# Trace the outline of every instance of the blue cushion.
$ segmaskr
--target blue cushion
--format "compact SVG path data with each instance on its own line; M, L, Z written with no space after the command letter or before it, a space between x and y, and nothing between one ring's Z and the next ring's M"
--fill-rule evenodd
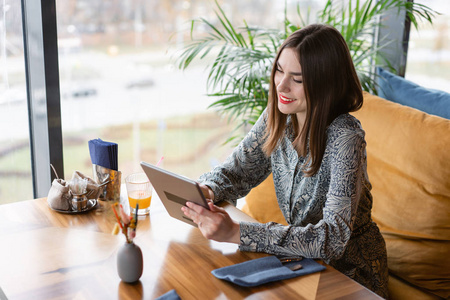
M404 105L415 108L427 113L450 119L450 94L442 91L424 88L416 84L401 77L391 73L381 68L377 68L378 73L380 76L377 81L378 85L378 95L383 98Z

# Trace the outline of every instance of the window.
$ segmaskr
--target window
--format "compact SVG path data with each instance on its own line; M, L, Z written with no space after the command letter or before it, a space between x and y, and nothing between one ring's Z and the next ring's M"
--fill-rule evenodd
M214 3L206 0L115 1L90 0L56 0L59 76L64 173L59 176L69 180L76 169L92 177L88 145L90 139L98 138L119 143L119 168L125 176L131 172L140 171L139 160L156 163L163 155L165 168L192 178L196 178L226 157L232 149L232 145L222 145L234 127L207 107L213 100L206 96L206 74L203 60L182 72L175 66L176 48L189 38L189 20L201 16L214 20ZM21 1L2 0L0 15L0 204L33 198L33 193L28 110L26 93ZM448 67L448 14L436 18L434 27L421 29L419 33L412 30L406 77L423 83L428 80L430 84L443 83L435 88L445 89L449 80ZM219 1L233 24L242 24L243 18L250 24L274 28L283 26L284 1L259 0L243 1ZM325 0L286 1L289 20L296 20L298 2L304 8L310 6L310 22L317 10L322 8ZM446 0L431 0L424 3L441 12L450 11ZM441 54L431 56L441 61L423 60L422 52ZM437 74L445 74L436 79ZM37 9L30 14L37 14Z
M437 89L445 91L450 93L450 2L446 0L416 0L415 2L426 5L440 13L433 21L433 25L427 24L421 24L419 31L411 28L405 78L427 88Z
M88 141L96 137L119 144L119 166L122 176L141 170L139 164L140 160L155 163L164 155L163 164L165 168L192 178L196 178L227 157L234 145L222 145L235 127L206 107L213 102L206 94L206 73L203 61L184 71L180 71L175 64L177 46L189 38L189 20L202 16L214 19L214 4L209 1L150 1L144 2L132 1L114 2L77 0L73 1L57 1L57 8L62 120L65 178L70 179L74 170L78 170L92 177L92 169L88 149ZM265 1L264 5L259 1L244 2L240 1L229 1L222 6L238 25L245 19L253 23L263 20L273 21L275 27L278 19L267 17L272 15L271 8L277 4L273 1Z
M24 55L21 5L20 1L4 0L0 4L0 204L33 198L33 189L31 177L30 148L26 89L25 78Z
M141 159L154 164L164 155L163 167L195 179L213 164L224 159L230 151L231 146L220 146L233 127L206 108L212 102L206 95L206 74L201 64L184 72L177 69L171 56L176 43L182 43L187 37L188 20L195 16L213 12L204 1L114 2L77 0L57 2L62 121L65 174L66 179L71 178L73 170L78 170L91 177L92 169L88 149L88 141L96 137L119 144L119 166L122 176L141 170L139 164Z

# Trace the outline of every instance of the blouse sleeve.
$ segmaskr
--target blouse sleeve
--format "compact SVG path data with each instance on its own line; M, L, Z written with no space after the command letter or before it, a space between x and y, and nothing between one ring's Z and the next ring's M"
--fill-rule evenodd
M263 112L253 127L224 163L216 167L210 172L204 174L200 177L199 182L208 186L213 190L215 197L215 203L224 200L236 205L236 199L243 197L255 186L264 180L271 173L270 158L266 156L262 149L265 139L264 137L266 129L266 112Z
M285 226L271 222L266 224L240 223L241 233L240 250L244 251L263 252L279 255L300 256L312 258L320 258L326 261L340 258L343 254L350 238L362 189L363 182L362 178L365 165L365 147L364 132L360 129L356 130L344 130L335 136L337 137L327 147L330 170L329 185L323 210L323 218L315 224L308 224L304 226Z

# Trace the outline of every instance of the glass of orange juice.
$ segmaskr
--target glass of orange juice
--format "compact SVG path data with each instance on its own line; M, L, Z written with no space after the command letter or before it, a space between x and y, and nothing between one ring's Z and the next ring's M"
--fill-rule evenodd
M139 203L138 211L138 215L145 215L149 214L150 207L152 195L152 186L149 181L145 173L134 173L129 175L125 179L126 186L127 192L131 213L134 214L136 213L136 207Z

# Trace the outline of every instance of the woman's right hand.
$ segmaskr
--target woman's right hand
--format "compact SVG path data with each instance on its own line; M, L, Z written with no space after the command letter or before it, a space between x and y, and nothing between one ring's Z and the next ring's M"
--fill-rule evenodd
M211 200L208 204L209 210L204 208L204 207L188 201L182 208L184 215L196 223L201 232L205 238L214 240L220 242L226 242L240 244L240 226L238 222L233 221L227 212L221 207L215 206Z

